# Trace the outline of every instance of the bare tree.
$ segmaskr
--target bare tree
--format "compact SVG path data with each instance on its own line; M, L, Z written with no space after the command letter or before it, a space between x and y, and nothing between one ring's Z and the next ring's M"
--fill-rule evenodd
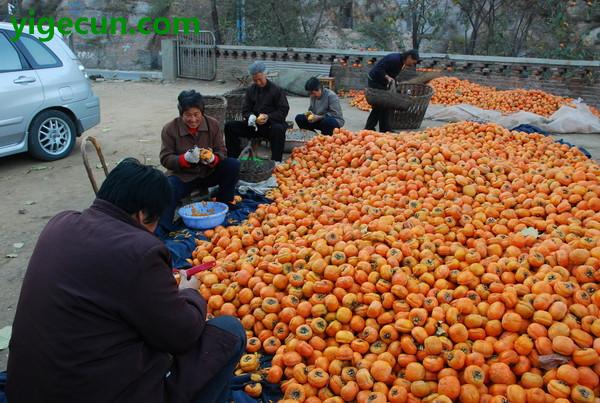
M326 24L329 23L328 12L333 6L328 0L270 0L266 2L258 1L247 1L246 6L249 40L256 44L263 44L273 46L283 46L287 47L300 46L307 47L314 46Z
M441 7L442 0L406 0L402 1L398 1L401 14L407 14L411 29L412 45L413 49L419 49L422 40L430 38L435 35L440 28L443 20L444 13Z
M353 18L353 0L348 0L350 1L345 1L345 3L341 11L342 25L343 28L353 28L354 23Z
M282 37L284 41L285 46L291 46L290 41L288 34L288 30L286 29L286 25L284 22L282 14L279 9L277 2L275 0L271 0L270 3L274 14L276 18L278 28ZM280 10L283 11L285 10Z
M211 17L213 29L215 37L215 40L217 44L222 44L222 38L219 21L219 15L217 5L217 0L211 0Z
M464 34L465 36L465 54L474 54L481 29L488 17L488 0L454 0L454 3L459 6L460 9L468 24Z
M302 12L299 13L299 17L304 35L305 37L307 46L313 46L317 39L319 34L324 27L326 22L323 17L324 17L324 13L328 6L327 4L327 0L322 0L317 2L320 10L318 16L314 22L313 20L313 28L311 29L309 25L309 22ZM316 3L313 1L306 1L306 0L299 3L304 3L301 8L313 6L309 3Z
M515 20L509 53L510 56L518 56L527 40L528 35L531 27L538 14L538 8L541 2L540 1L522 0L516 0L514 6L515 10L518 10Z
M496 37L496 28L499 15L500 11L506 2L505 0L488 0L487 16L486 21L487 34L486 39L486 53L490 55L490 51L495 43Z

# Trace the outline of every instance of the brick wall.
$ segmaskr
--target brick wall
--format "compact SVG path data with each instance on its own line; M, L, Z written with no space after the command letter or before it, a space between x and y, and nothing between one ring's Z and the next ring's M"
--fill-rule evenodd
M556 95L575 98L581 97L589 104L600 108L600 61L573 61L541 59L494 57L434 54L421 54L423 61L420 67L439 69L447 75L502 89L522 88L529 89L540 89ZM372 63L384 56L387 52L366 52L331 49L296 49L230 46L218 46L217 51L217 79L236 81L235 76L244 75L249 64L256 60L272 60L332 64L331 75L336 78L336 88L353 89L364 88L366 84L366 76Z

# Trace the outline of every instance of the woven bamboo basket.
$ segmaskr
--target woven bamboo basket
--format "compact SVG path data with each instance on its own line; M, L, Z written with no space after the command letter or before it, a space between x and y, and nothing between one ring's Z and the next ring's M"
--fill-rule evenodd
M410 80L415 78L418 74L415 66L411 66L413 67L406 67L401 70L396 78L395 77L396 82L402 82Z
M393 88L386 90L367 87L365 91L366 100L369 104L374 107L388 109L399 109L408 108L411 104L411 99L404 94L396 92L397 91Z
M227 100L222 96L203 96L204 101L205 105L205 109L204 113L209 116L215 119L219 122L219 126L222 134L223 133L225 120L225 114L227 107Z
M243 119L242 112L242 107L245 95L246 89L244 88L238 88L223 94L227 101L227 107L225 115L225 121L228 122L228 121L241 120Z
M256 159L251 142L242 151L239 156L240 162L240 171L239 178L244 181L254 183L261 182L268 179L272 174L273 170L275 167L275 162L271 160ZM245 157L249 159L241 159Z
M399 84L395 91L410 100L410 105L405 108L395 108L390 117L390 125L392 129L415 129L419 128L422 122L430 101L433 94L433 88L427 85L419 84Z

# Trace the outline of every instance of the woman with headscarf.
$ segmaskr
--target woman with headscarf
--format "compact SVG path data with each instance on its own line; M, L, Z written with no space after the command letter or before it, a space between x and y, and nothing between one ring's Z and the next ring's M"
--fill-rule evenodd
M193 90L181 92L178 98L179 117L174 119L163 127L161 138L160 162L167 170L167 175L172 191L171 203L162 216L160 222L162 229L168 231L174 229L173 224L174 212L180 200L199 188L217 186L219 187L216 197L217 201L225 203L233 203L235 187L239 177L240 162L236 159L227 157L227 152L219 125L217 120L204 114L204 102L201 94Z

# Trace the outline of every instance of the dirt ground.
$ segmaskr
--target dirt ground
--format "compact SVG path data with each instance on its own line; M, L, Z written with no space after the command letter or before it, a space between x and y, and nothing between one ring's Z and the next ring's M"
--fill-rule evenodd
M80 210L89 206L94 196L90 183L84 170L78 141L76 147L68 158L50 163L33 160L26 153L0 159L0 215L2 219L0 238L0 329L12 323L23 277L38 235L49 218L62 210ZM234 87L230 84L221 84L182 80L168 84L141 82L94 82L94 90L101 100L102 119L101 124L85 133L100 140L104 154L110 169L122 158L132 156L148 164L159 165L158 156L160 144L160 132L163 125L177 115L176 98L181 90L194 88L205 94L220 94ZM573 143L584 146L593 153L595 159L600 160L600 135L570 135L561 137ZM349 106L345 100L342 104L346 120L346 127L357 131L363 127L367 114ZM308 98L289 97L291 109L287 120L292 120L295 115L306 111ZM91 160L97 178L100 183L103 176L94 153L90 152ZM0 371L6 367L7 350L0 351ZM423 126L438 126L440 122L425 121Z

